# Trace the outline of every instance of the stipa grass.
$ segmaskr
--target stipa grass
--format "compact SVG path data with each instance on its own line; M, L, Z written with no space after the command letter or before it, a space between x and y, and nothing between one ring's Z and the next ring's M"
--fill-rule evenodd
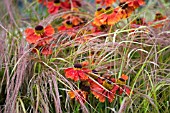
M73 113L78 113L83 112L88 113L120 113L124 112L127 113L131 112L140 113L146 112L161 113L169 113L169 89L170 81L169 77L170 67L170 54L169 13L167 12L169 4L167 1L163 1L146 2L144 6L144 0L124 0L118 1L106 0L93 2L73 0L54 1L52 0L46 1L22 2L22 7L17 6L18 4L8 0L5 0L0 2L6 6L1 7L5 14L1 16L1 25L0 52L1 59L0 82L0 111L5 113L16 112L25 112L60 113L64 112ZM51 27L46 28L49 24ZM106 7L109 3L110 7ZM23 10L18 10L20 8Z

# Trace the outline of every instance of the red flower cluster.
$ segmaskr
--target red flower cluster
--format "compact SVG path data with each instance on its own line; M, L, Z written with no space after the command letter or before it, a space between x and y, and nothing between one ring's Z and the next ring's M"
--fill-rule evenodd
M76 64L75 63L74 68L69 68L65 69L65 74L66 78L69 78L75 81L75 82L79 80L81 81L80 88L82 90L76 90L80 97L81 95L83 99L86 99L88 93L86 92L91 92L100 102L104 102L107 97L110 103L114 100L117 91L119 95L122 95L123 92L125 92L125 94L130 95L131 91L125 84L126 84L126 80L128 79L128 76L123 74L120 79L115 79L110 77L106 77L102 79L93 75L92 73L97 74L97 71L94 70L92 71L86 68L82 68L82 64ZM71 91L69 93L71 99L76 98L76 100L79 100L75 94L75 92ZM96 80L96 81L91 80L88 76L89 76ZM84 66L88 65L86 61ZM85 102L84 100L83 102ZM83 63L84 65L84 62Z
M96 26L107 25L113 25L121 20L121 19L129 17L135 9L144 4L144 0L122 0L119 5L118 7L114 8L110 6L106 7L105 9L101 8L97 9L97 11L95 13L95 18L93 22L93 24L98 25Z
M114 100L116 92L118 91L118 94L121 95L122 95L123 91L124 92L128 95L130 95L131 90L127 87L125 85L125 81L127 80L127 76L126 75L122 75L122 77L118 79L110 78L104 78L103 80L99 78L98 77L97 82L90 82L90 88L93 95L98 99L99 99L100 102L104 102L106 99L107 97L110 103Z
M52 50L50 46L50 42L51 43L53 39L52 36L54 33L55 32L53 27L51 25L47 25L45 28L41 25L36 26L33 30L33 28L28 28L25 30L26 40L28 43L33 44L37 44L37 47L35 48L40 49L38 48L42 47L41 53L45 55L52 54Z
M52 0L48 1L48 2L44 0L45 1L41 0L38 0L39 3L43 3L43 5L45 5L48 9L48 13L53 14L59 13L57 12L60 10L70 10L71 8L74 9L72 8L77 8L81 6L81 4L79 0L72 0L72 4L71 5L70 0L64 0L66 1L58 0Z
M130 27L133 28L137 28L141 26L144 26L151 25L155 28L160 28L166 24L166 22L167 22L169 21L160 22L158 21L164 20L168 17L164 16L160 13L156 13L155 16L154 20L150 22L146 22L144 18L138 18L131 22Z

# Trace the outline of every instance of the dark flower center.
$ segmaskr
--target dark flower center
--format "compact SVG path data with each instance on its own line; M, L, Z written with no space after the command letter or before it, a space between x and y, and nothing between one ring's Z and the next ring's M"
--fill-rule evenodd
M77 68L82 68L82 65L80 64L74 64L74 67Z
M101 11L102 9L103 8L98 8L97 11Z
M142 19L141 18L137 18L136 20L136 24L142 24Z
M124 9L128 8L128 4L126 2L122 2L118 5L123 9Z
M111 14L113 12L113 8L109 6L105 8L106 12L106 14Z
M68 25L72 25L72 22L68 20L69 21L66 21L67 26Z
M157 19L161 19L162 18L162 14L161 13L157 13L155 18Z
M109 80L107 80L108 85L109 84L111 84L113 83Z
M101 25L100 28L103 29L107 28L107 26L105 25Z
M36 32L37 31L40 31L44 29L43 26L39 25L35 27Z
M106 11L111 9L111 7L109 6L105 8Z
M39 25L35 27L35 33L38 34L43 34L44 33L44 29L43 26Z
M110 90L113 88L112 82L108 80L105 80L102 85L107 89Z
M61 2L59 1L61 0L54 0L54 4L55 2L56 4Z
M126 81L122 78L119 78L120 81L124 82Z

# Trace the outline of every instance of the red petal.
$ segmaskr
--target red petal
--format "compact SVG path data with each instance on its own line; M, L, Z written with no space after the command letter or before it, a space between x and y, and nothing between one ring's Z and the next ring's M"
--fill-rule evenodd
M116 93L109 92L107 96L110 103L114 100L115 96Z
M35 34L31 34L33 35L30 35L26 37L26 41L31 44L32 43L36 43L39 39L40 41L41 37Z
M119 88L119 86L118 85L114 85L111 91L113 93L115 93Z
M67 30L67 28L63 25L61 27L60 25L57 29L59 30L57 31Z
M35 30L31 28L27 28L25 31L26 37L31 35L35 33L34 31Z
M70 5L69 1L64 1L66 2L61 2L61 7L64 9L70 9L71 7L71 3Z
M122 95L123 91L123 89L121 88L119 88L119 95Z
M45 27L45 33L48 37L49 36L53 35L55 31L54 32L54 28L50 25L49 25Z
M47 6L48 10L49 13L52 14L57 13L60 7L59 6L55 6L53 2L48 2Z
M127 95L130 95L131 91L128 87L124 86L122 87L124 88Z
M79 77L76 69L75 71L74 68L69 68L65 70L65 74L66 78L69 78L75 81L78 81L79 79Z
M122 74L121 78L125 80L125 81L128 80L128 76L124 74Z
M80 80L87 80L88 78L88 76L81 70L77 70L78 74L80 78Z
M100 94L99 101L101 102L105 102L106 96L105 98L106 94L106 90L104 93L100 92L101 93L103 94L101 96Z

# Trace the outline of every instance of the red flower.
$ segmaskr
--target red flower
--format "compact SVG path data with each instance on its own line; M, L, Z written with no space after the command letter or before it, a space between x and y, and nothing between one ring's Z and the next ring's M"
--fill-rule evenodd
M120 9L118 8L113 9L112 7L106 7L106 9L104 10L106 10L107 24L108 25L113 25L121 20L121 18Z
M74 68L68 68L64 70L65 72L66 79L67 78L69 78L75 81L82 80L83 81L88 79L88 76L85 74L91 71L90 70L86 68L82 68L82 65L80 64L74 64Z
M90 86L92 94L98 99L99 99L100 102L105 102L105 101L107 97L110 103L114 100L117 89L118 91L119 86L114 84L111 84L115 82L115 79L111 78L113 79L107 80L109 79L103 80L102 80L98 78L98 85L97 83L92 81L91 83L90 81Z
M96 12L95 13L95 17L93 23L94 25L98 26L105 25L107 23L102 21L100 21L104 18L104 14L105 10L104 8L98 8Z
M47 5L48 11L51 15L52 14L58 13L58 11L61 7L61 1L59 0L55 0L52 2L48 2Z
M131 3L129 2L120 2L119 7L120 7L119 10L121 14L121 18L126 18L130 16L135 9L134 7L129 5Z
M105 10L102 8L97 9L97 11L95 13L95 17L93 23L93 24L97 26L106 25L113 25L121 20L121 19L129 17L135 9L139 7L139 6L144 4L144 2L141 2L144 0L121 0L121 1L118 7L114 9L109 4L108 7L105 8ZM114 2L111 0L106 1L109 3ZM102 1L101 0L97 1L99 0L95 1L98 3Z
M154 23L159 21L162 20L166 19L167 17L162 15L161 13L156 13L155 18L152 22L149 22L150 25L154 24ZM168 21L163 21L165 22L155 23L157 24L152 27L156 28L160 28L164 25L166 25L164 24Z
M128 95L130 95L131 91L125 84L126 84L126 80L128 80L128 76L124 74L122 74L121 78L117 79L116 82L120 87L119 88L119 95L122 95L123 91L124 92Z
M75 91L69 91L68 93L71 99L75 99L74 98L80 103L82 102L85 103L86 102L87 94L89 94L85 91L77 90L73 90Z
M54 28L50 25L49 25L44 28L43 26L39 25L34 28L36 29L28 28L25 30L26 37L26 41L31 44L33 43L33 44L38 42L39 40L43 40L44 37L45 40L43 41L47 42L52 39L50 38L54 33Z
M154 21L157 21L166 19L166 16L164 16L160 13L156 13Z
M63 23L63 25L62 25L57 28L59 32L60 31L66 32L65 33L73 38L75 37L77 32L76 31L76 27L73 27L73 23L69 20L65 20Z
M128 95L130 95L131 91L126 85L125 87L125 82L128 78L128 76L123 74L121 78L117 79L117 80L113 78L107 77L103 79L98 78L96 82L95 82L91 80L89 80L90 86L91 91L94 96L98 99L99 99L100 102L104 102L106 99L107 97L110 103L114 100L116 92L118 91L118 94L121 95L122 95L123 91L124 92Z

